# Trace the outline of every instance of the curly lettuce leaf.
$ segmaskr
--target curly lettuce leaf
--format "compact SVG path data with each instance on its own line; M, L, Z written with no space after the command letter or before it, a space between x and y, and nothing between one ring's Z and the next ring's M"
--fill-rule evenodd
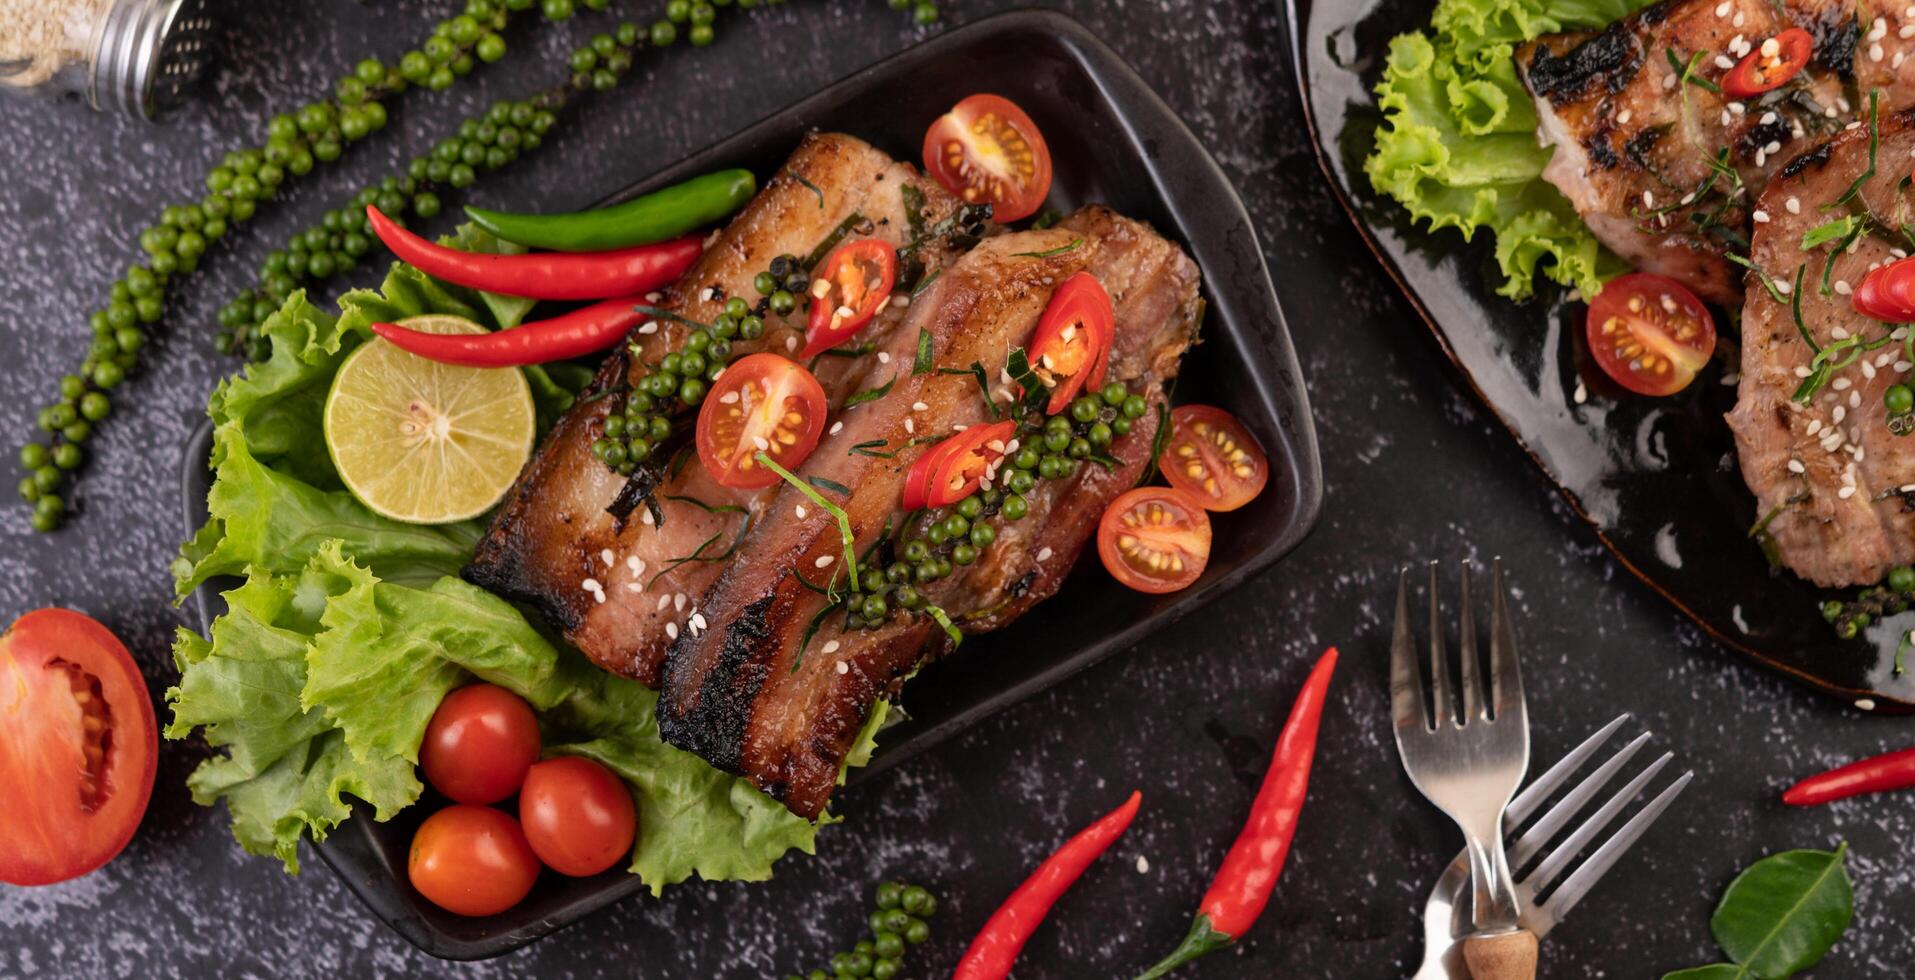
M333 375L375 322L431 313L455 313L495 327L510 317L473 294L396 265L381 290L348 293L334 317L296 294L263 327L271 354L220 386L208 405L215 427L209 521L184 547L173 569L181 596L214 576L244 576L206 637L182 630L174 647L181 680L167 695L173 714L165 734L182 739L197 729L216 751L187 780L196 802L227 805L236 838L248 852L273 855L296 874L300 839L323 839L362 799L382 821L415 802L423 790L413 767L425 727L446 692L478 678L512 689L540 709L547 749L597 758L629 780L643 823L630 868L655 892L695 875L712 880L761 880L789 850L812 853L820 826L799 818L745 782L662 742L656 730L653 691L595 668L574 651L553 645L510 603L456 578L481 530L476 522L437 528L403 524L370 513L342 488L324 446L321 418ZM568 365L527 370L544 419L558 415L590 372ZM853 765L868 759L880 711L852 751Z
M1540 176L1553 151L1537 142L1538 121L1532 102L1517 77L1513 57L1516 45L1546 33L1603 26L1645 5L1645 0L1438 0L1430 32L1404 34L1391 41L1376 97L1385 117L1364 168L1376 191L1392 197L1432 231L1454 227L1467 240L1486 227L1495 239L1495 257L1503 279L1497 293L1519 299L1532 295L1535 275L1593 292L1622 266L1602 248L1566 199Z

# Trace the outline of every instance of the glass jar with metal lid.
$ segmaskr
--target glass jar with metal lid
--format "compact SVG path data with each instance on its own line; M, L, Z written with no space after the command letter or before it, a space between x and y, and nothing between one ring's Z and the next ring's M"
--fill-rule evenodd
M197 76L205 59L211 24L204 0L0 0L0 92L49 97L71 93L80 95L95 109L151 118L178 99L184 87Z

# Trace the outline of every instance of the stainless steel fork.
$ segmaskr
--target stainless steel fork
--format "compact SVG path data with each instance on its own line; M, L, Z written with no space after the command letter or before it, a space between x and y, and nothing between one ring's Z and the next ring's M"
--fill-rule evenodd
M1598 843L1598 839L1634 799L1643 794L1674 757L1667 752L1649 764L1558 842L1551 843L1625 769L1651 736L1645 731L1618 750L1561 797L1548 811L1509 843L1511 865L1523 874L1515 884L1523 926L1540 938L1547 935L1641 837L1691 781L1694 772L1684 772L1655 795L1616 832ZM1471 877L1467 853L1458 855L1439 877L1424 908L1425 946L1422 964L1410 980L1468 980L1459 941L1473 929L1462 897ZM1511 826L1521 825L1572 778L1630 718L1626 713L1610 722L1527 786L1511 802L1505 818ZM1571 870L1576 858L1584 852L1589 856ZM1540 855L1533 868L1526 867Z
M1464 836L1470 864L1475 932L1464 940L1464 956L1477 980L1532 980L1536 967L1536 936L1521 925L1520 909L1504 845L1503 815L1527 770L1529 753L1528 721L1511 621L1508 613L1501 561L1492 562L1493 586L1488 677L1483 677L1469 586L1470 564L1463 561L1459 627L1460 691L1452 692L1435 562L1429 564L1430 698L1426 694L1409 620L1407 570L1400 574L1391 657L1392 706L1395 737L1405 769L1418 790L1457 823Z

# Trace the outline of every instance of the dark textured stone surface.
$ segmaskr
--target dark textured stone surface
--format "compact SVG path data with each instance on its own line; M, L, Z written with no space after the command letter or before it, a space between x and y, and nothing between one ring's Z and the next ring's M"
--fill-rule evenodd
M464 969L423 958L369 917L322 867L295 879L233 845L222 813L193 806L182 783L203 748L169 742L144 830L118 862L80 882L29 891L0 886L0 976L376 975L758 977L813 963L856 936L869 884L886 873L928 881L945 897L932 944L912 955L912 976L948 970L969 935L1031 864L1069 832L1141 785L1146 807L1128 836L1085 878L1026 949L1020 976L1124 976L1173 943L1244 812L1292 694L1321 646L1340 643L1346 657L1326 719L1310 806L1278 896L1246 943L1188 972L1213 977L1377 977L1404 975L1418 956L1417 910L1429 881L1460 840L1400 775L1386 725L1385 650L1391 569L1400 559L1505 554L1517 589L1538 759L1552 759L1619 710L1633 711L1698 779L1675 811L1543 947L1550 976L1642 977L1711 958L1707 917L1720 890L1745 863L1777 849L1852 841L1858 921L1817 977L1897 977L1915 954L1904 847L1915 828L1905 795L1792 813L1774 801L1792 775L1906 743L1910 726L1824 701L1719 650L1607 556L1484 411L1365 254L1320 179L1294 98L1276 3L1084 2L1067 5L1123 53L1211 146L1247 199L1280 284L1285 306L1309 377L1325 450L1328 504L1317 533L1283 565L1190 624L1074 679L839 799L846 822L823 835L819 857L790 859L768 885L694 884L624 904L516 955ZM74 105L0 104L1 357L10 380L0 418L17 433L83 352L84 315L134 253L134 236L160 202L194 195L216 150L259 138L269 111L297 104L363 52L392 56L450 3L230 3L229 66L199 104L159 129L98 116ZM27 534L17 508L0 525L0 612L67 603L99 615L135 648L156 699L173 678L166 566L177 544L176 451L225 365L206 348L213 313L269 247L363 181L380 176L484 100L545 84L594 19L514 29L511 55L445 95L405 97L391 127L228 241L172 307L148 369L128 387L77 496L84 518L53 538ZM724 18L716 46L649 59L623 91L577 112L541 152L481 185L480 198L542 208L583 204L919 37L876 0L831 0ZM946 15L961 22L999 5L971 0Z

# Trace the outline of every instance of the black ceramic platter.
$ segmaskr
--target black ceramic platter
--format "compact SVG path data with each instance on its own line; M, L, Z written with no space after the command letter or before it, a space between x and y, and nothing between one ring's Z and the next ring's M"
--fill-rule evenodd
M988 78L991 89L1021 104L1042 128L1054 153L1056 176L1048 206L1066 211L1097 201L1149 223L1187 248L1203 270L1208 313L1201 344L1185 359L1176 400L1221 405L1242 420L1269 454L1270 486L1255 505L1215 518L1216 533L1207 573L1194 587L1174 595L1148 596L1124 589L1102 571L1091 548L1061 592L1010 628L966 643L956 654L923 670L902 694L903 721L884 730L873 762L851 776L866 780L991 714L1143 640L1265 570L1300 542L1317 518L1322 496L1317 446L1300 371L1250 218L1222 171L1180 120L1117 55L1073 19L1051 12L1019 10L951 31L846 78L608 199L616 202L720 167L749 167L766 180L811 129L845 131L905 159L914 159L928 123ZM430 798L381 825L362 807L315 850L376 915L424 951L448 959L482 959L522 946L641 889L638 879L618 869L588 880L545 875L527 900L505 914L478 920L450 915L422 900L404 880L405 854L415 826L436 807ZM187 532L205 520L209 434L203 429L185 450L183 488ZM192 601L202 627L223 608L217 593L226 583L206 586ZM854 831L828 831L823 845Z
M1899 638L1915 624L1915 611L1874 623L1858 640L1841 641L1820 615L1821 602L1843 595L1819 589L1785 571L1773 571L1749 531L1758 519L1754 499L1741 479L1730 431L1722 417L1736 402L1736 387L1723 382L1738 356L1728 343L1688 389L1666 398L1633 397L1607 381L1587 359L1581 338L1585 306L1539 277L1537 297L1521 303L1499 297L1490 235L1466 244L1454 230L1436 233L1412 226L1406 211L1373 190L1362 168L1381 118L1373 97L1391 37L1428 27L1434 0L1288 0L1293 58L1316 152L1335 191L1369 246L1477 393L1610 550L1628 569L1723 644L1762 664L1865 710L1915 712L1915 669L1897 674ZM1639 651L1605 650L1604 656L1652 656Z

